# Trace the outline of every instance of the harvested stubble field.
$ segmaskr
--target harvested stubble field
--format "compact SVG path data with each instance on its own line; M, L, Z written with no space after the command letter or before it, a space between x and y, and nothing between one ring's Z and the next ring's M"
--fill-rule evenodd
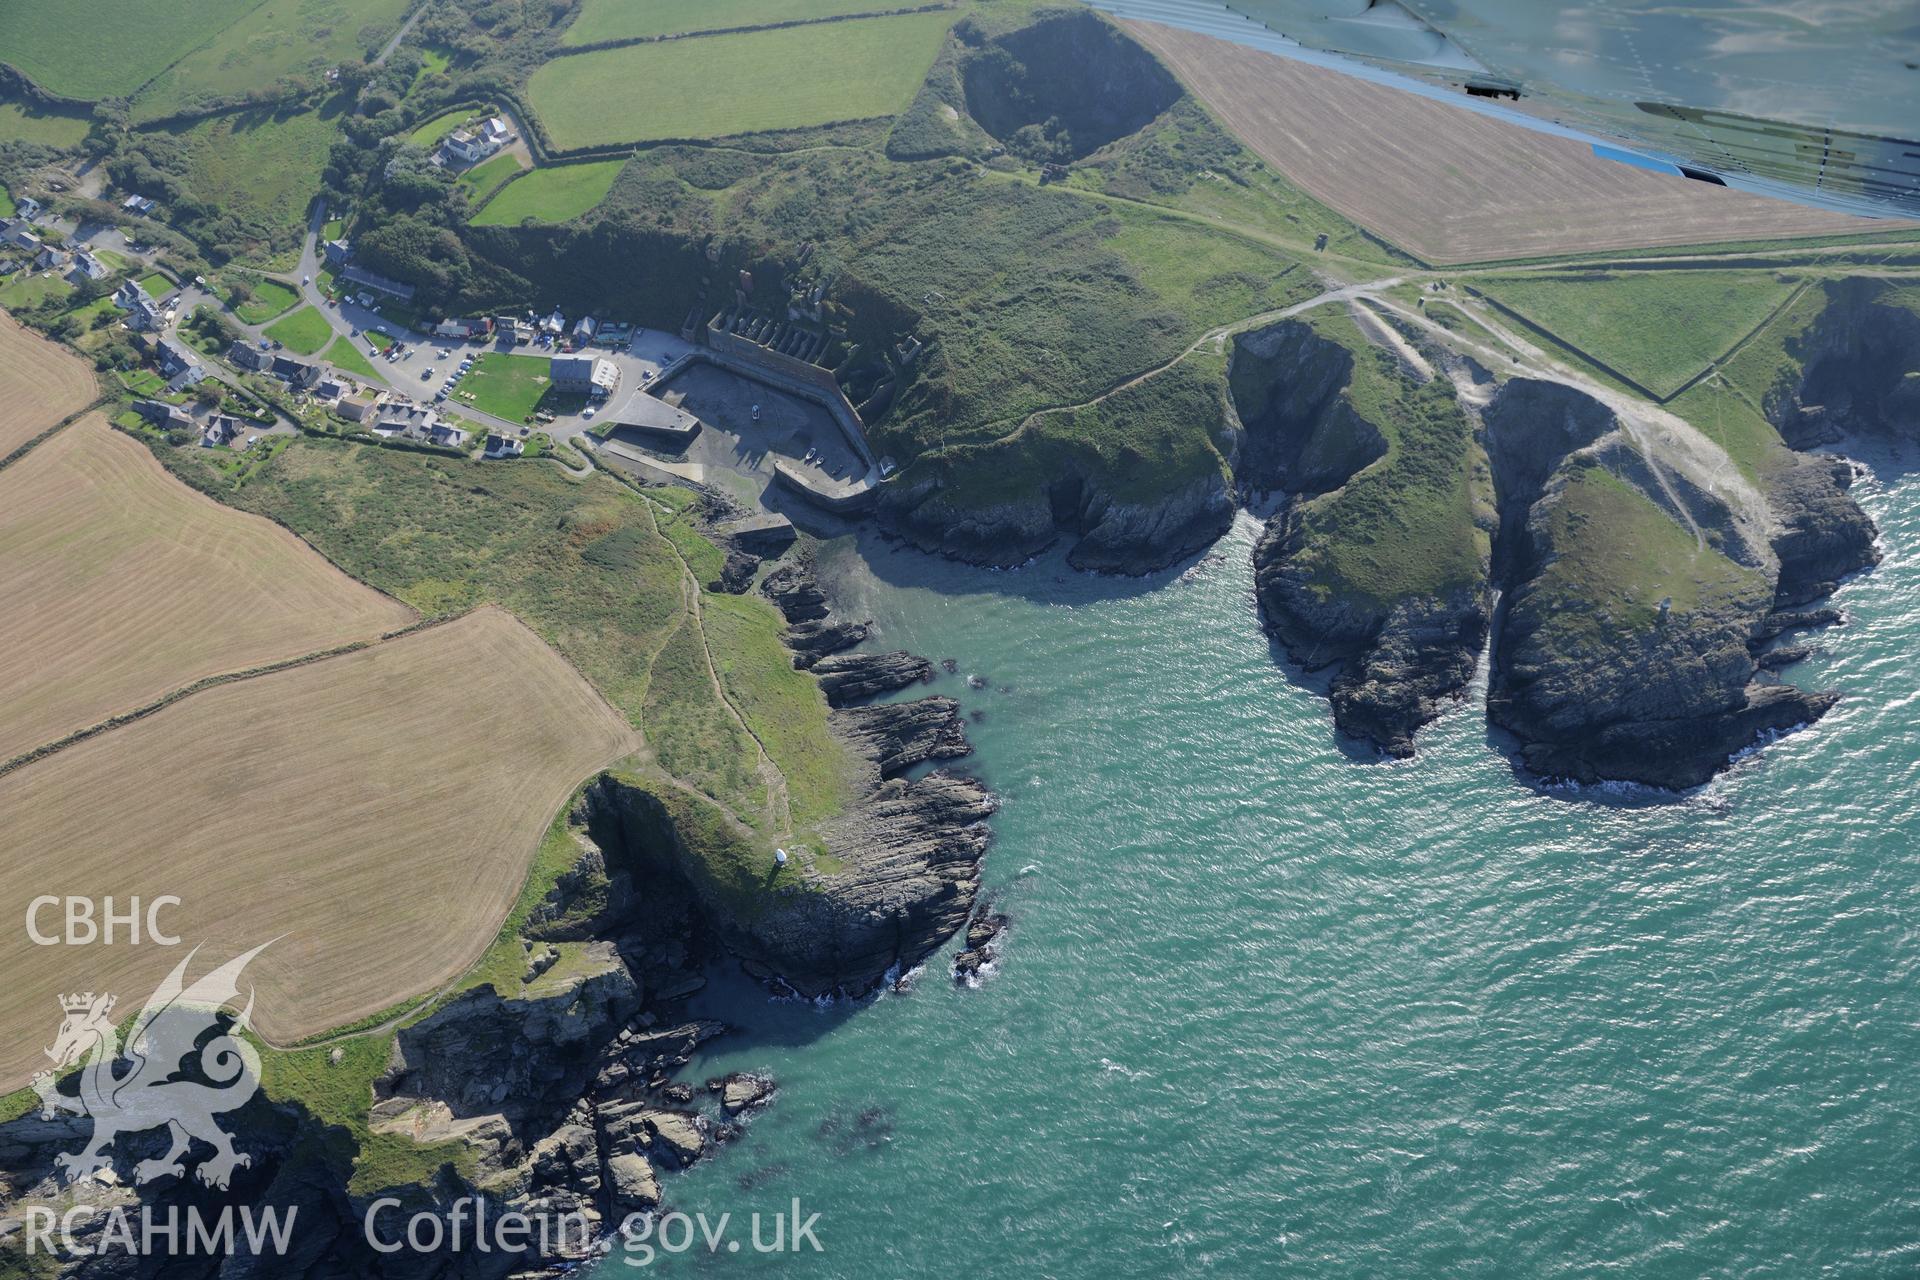
M0 761L144 705L210 675L254 668L388 633L413 622L413 610L345 576L291 534L268 521L220 505L170 477L146 448L89 414L0 472L0 635Z
M1888 231L1913 225L1850 217L1648 172L1596 157L1582 144L1532 131L1438 102L1202 35L1147 22L1125 21L1126 29L1155 53L1256 153L1313 196L1427 262L1440 265L1664 246Z
M277 937L248 973L258 992L254 1026L280 1044L358 1020L451 981L480 958L516 898L543 832L579 780L633 750L634 732L559 656L504 610L486 609L349 654L203 690L139 721L79 743L0 778L0 825L9 835L10 869L0 908L17 925L0 936L0 964L10 979L0 997L0 1091L23 1085L60 1018L55 996L76 988L117 993L123 1014L135 1011L185 947L93 947L81 959L69 948L35 946L19 926L33 897L47 893L182 898L163 921L189 945L204 944L198 967Z
M13 318L0 311L0 460L91 402L98 393L92 370L70 351L19 325Z

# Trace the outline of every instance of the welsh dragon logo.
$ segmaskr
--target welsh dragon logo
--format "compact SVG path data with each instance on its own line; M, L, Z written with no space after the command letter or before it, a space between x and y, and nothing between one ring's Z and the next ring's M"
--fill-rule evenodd
M213 1147L214 1154L197 1165L196 1175L207 1186L226 1189L236 1168L250 1165L213 1118L243 1106L259 1087L259 1054L242 1036L254 1008L251 988L245 1006L223 1030L221 1010L239 999L239 977L246 966L268 943L230 960L188 986L184 978L197 948L177 965L149 999L130 1029L124 1054L112 1017L115 996L90 992L59 997L65 1017L53 1046L44 1051L54 1067L35 1075L31 1085L41 1101L43 1119L64 1111L92 1117L94 1132L81 1152L57 1156L59 1166L75 1182L110 1168L112 1147L120 1135L167 1127L172 1142L166 1154L135 1165L135 1182L141 1185L166 1176L185 1176L185 1158L194 1139ZM56 1076L84 1059L77 1076L77 1096L59 1092ZM199 1080L186 1075L190 1058L197 1058Z

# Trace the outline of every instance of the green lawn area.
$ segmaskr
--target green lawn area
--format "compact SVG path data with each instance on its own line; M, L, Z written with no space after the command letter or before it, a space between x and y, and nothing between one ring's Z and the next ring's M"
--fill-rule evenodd
M297 75L317 81L327 69L345 63L359 63L367 51L376 48L398 26L410 0L267 0L243 19L194 49L144 88L134 102L132 116L136 123L174 114L208 100L272 87Z
M57 275L39 274L21 274L0 289L0 306L12 311L22 310L36 306L50 297L63 296L71 292L73 287Z
M430 119L412 131L407 138L411 144L430 149L466 122L484 119L492 112L489 106L478 110L458 109Z
M342 337L335 339L322 358L344 373L371 380L377 376L369 359L349 339Z
M217 207L236 224L235 252L261 254L272 248L286 249L297 243L333 143L337 139L341 99L335 98L317 111L298 111L287 114L258 110L212 118L171 132L188 147L188 184L201 203Z
M457 178L457 184L466 191L470 201L477 205L521 170L524 162L518 154L499 154L465 171Z
M820 125L835 121L893 115L910 103L956 14L942 11L638 45L555 58L535 71L528 84L528 99L558 149L668 138L701 138Z
M510 182L471 219L473 225L518 225L529 218L540 223L560 223L584 214L603 201L626 162L622 159L538 168Z
M139 286L148 297L157 300L162 298L172 292L175 286L171 280L163 274L156 271L142 276L138 282Z
M284 313L299 301L299 295L293 288L278 281L263 278L248 281L251 293L247 301L234 308L235 315L245 324L262 324Z
M489 352L480 356L456 389L455 397L476 410L515 422L526 421L550 385L550 361L548 357Z
M171 0L71 0L56 5L32 0L0 0L0 31L6 32L4 59L52 94L84 100L130 94L215 33L223 33L257 6L259 0L198 0L190 6Z
M17 207L10 193L4 185L0 185L0 218L11 218L15 214Z
M93 320L102 315L119 315L110 296L104 296L71 311L67 314L81 325L81 332L73 342L79 349L91 352L106 344L110 330L105 328L97 329L93 328Z
M166 383L156 371L143 368L120 373L120 379L127 390L134 395L143 397L156 395L165 389Z
M1474 282L1482 291L1563 341L1658 395L1668 395L1730 349L1791 294L1796 284L1766 272L1696 271L1621 271L1575 275L1545 273L1487 277Z
M699 31L732 29L851 14L882 12L907 6L895 0L653 0L649 3L635 3L631 0L584 0L578 15L563 37L562 45L579 45L621 39Z
M264 331L266 336L284 344L286 349L300 355L313 355L322 351L334 334L325 316L311 306L307 306L270 326Z

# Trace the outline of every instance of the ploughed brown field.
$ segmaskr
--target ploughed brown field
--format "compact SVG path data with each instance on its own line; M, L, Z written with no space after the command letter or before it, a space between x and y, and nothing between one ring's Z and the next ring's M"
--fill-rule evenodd
M12 317L0 311L0 460L88 404L99 394L91 368L70 351L19 325Z
M358 1020L455 979L485 952L514 901L547 824L583 777L633 751L637 734L563 659L508 613L488 608L354 652L215 686L0 776L0 828L7 840L8 874L0 894L0 973L0 1092L25 1085L59 1024L61 992L113 991L119 1017L135 1012L190 945L203 944L190 972L277 937L247 972L258 993L253 1024L271 1042L282 1043ZM160 918L183 945L38 946L21 926L36 895L71 895L183 899ZM39 924L57 931L60 912L48 910Z
M0 686L0 762L141 707L204 677L267 665L396 631L416 621L414 611L343 574L284 528L221 505L172 478L147 449L94 414L70 425L0 471Z
M1435 265L1717 242L1863 233L1910 228L1912 223L1856 218L1645 171L1597 157L1583 144L1526 130L1470 111L1216 39L1152 23L1129 20L1122 25L1163 60L1252 150L1315 198L1417 257Z

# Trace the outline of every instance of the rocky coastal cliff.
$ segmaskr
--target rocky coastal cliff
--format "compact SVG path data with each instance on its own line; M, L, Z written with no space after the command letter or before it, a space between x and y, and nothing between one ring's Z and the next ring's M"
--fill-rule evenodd
M1301 667L1336 669L1328 690L1336 726L1394 756L1412 753L1415 732L1467 686L1484 642L1492 636L1488 717L1517 738L1516 761L1546 779L1634 782L1677 790L1700 784L1752 743L1819 718L1838 695L1803 691L1771 674L1806 651L1778 637L1838 619L1831 610L1808 607L1876 558L1873 527L1848 494L1852 464L1773 447L1751 477L1685 422L1650 406L1625 413L1568 384L1522 377L1499 382L1477 366L1428 348L1422 358L1332 339L1328 325L1288 321L1237 338L1228 378L1246 432L1238 473L1244 488L1287 495L1254 550L1257 594L1266 625ZM1834 368L1835 360L1874 358L1856 346L1867 302L1843 289L1798 342L1801 373L1783 381L1771 403L1786 437L1815 418L1826 427L1908 421L1909 375ZM1453 472L1472 496L1449 517L1458 532L1470 525L1486 538L1477 557L1456 557L1454 570L1374 575L1391 590L1356 589L1389 548L1420 536L1404 517L1420 493L1408 476L1435 473L1435 449L1417 462L1418 423L1437 421L1450 400L1467 456ZM1884 392L1813 411L1817 388L1857 377ZM1406 417L1425 394L1436 412ZM1366 499L1366 485L1395 500Z
M1123 499L1110 492L1099 475L1070 466L1055 475L1047 485L985 504L957 500L945 468L930 466L883 490L878 513L882 528L921 549L969 563L1011 569L1070 538L1066 559L1075 569L1136 576L1160 570L1204 549L1226 533L1236 505L1226 475L1212 472L1150 499Z
M1229 385L1246 432L1238 474L1243 491L1283 491L1288 501L1268 523L1254 550L1256 592L1264 623L1296 663L1307 670L1336 669L1328 691L1337 729L1396 757L1413 754L1415 732L1465 690L1485 639L1491 606L1482 546L1471 549L1472 574L1460 575L1441 567L1395 592L1373 590L1356 575L1338 570L1354 520L1340 505L1342 490L1371 466L1394 467L1388 433L1399 439L1402 425L1376 420L1382 403L1355 396L1356 352L1302 322L1288 321L1238 336L1229 367ZM1417 373L1388 361L1364 374L1384 381L1398 397L1428 395ZM1474 451L1464 477L1479 503L1485 486L1484 463ZM1458 419L1458 412L1440 396L1434 408Z
M123 1181L86 1188L85 1201L99 1210L75 1234L82 1247L100 1242L110 1209L216 1213L221 1206L273 1207L295 1220L285 1256L166 1258L166 1276L351 1277L495 1280L586 1260L629 1214L650 1212L671 1196L668 1175L733 1139L775 1092L774 1081L741 1073L699 1083L679 1078L700 1044L729 1030L685 1011L711 963L730 956L779 993L859 996L894 978L970 925L995 799L979 781L949 769L917 770L971 753L956 701L943 697L859 706L860 701L928 678L932 664L908 654L847 655L867 626L839 618L803 561L775 567L763 588L788 620L795 667L818 669L833 702L829 728L857 766L849 805L818 834L832 856L808 855L808 873L745 904L723 892L710 864L725 839L694 827L704 810L655 777L607 772L584 786L563 823L572 861L518 923L514 966L489 962L465 990L398 1025L270 1060L266 1085L227 1126L248 1161L221 1190L172 1176L139 1188ZM29 1113L0 1126L0 1203L67 1206L81 1194L58 1174L57 1156L83 1146L88 1120ZM571 1221L578 1230L530 1254L454 1246L454 1224L463 1213L471 1233L477 1199L493 1219L513 1212ZM365 1215L390 1198L392 1225L417 1212L440 1219L444 1244L385 1253L368 1242ZM139 1257L110 1249L66 1258L55 1271L74 1280L112 1280L160 1273ZM115 1152L124 1169L165 1149L165 1129L126 1137ZM967 936L977 952L996 932L977 925Z
M1846 469L1811 459L1785 459L1760 492L1763 509L1741 512L1738 486L1717 492L1638 448L1609 409L1572 387L1517 379L1498 391L1482 414L1501 497L1501 609L1488 702L1490 719L1519 738L1519 757L1532 773L1581 781L1623 780L1676 789L1699 785L1755 740L1817 720L1838 697L1773 680L1761 662L1766 643L1799 620L1777 611L1784 602L1803 600L1873 560L1870 525L1841 487Z

